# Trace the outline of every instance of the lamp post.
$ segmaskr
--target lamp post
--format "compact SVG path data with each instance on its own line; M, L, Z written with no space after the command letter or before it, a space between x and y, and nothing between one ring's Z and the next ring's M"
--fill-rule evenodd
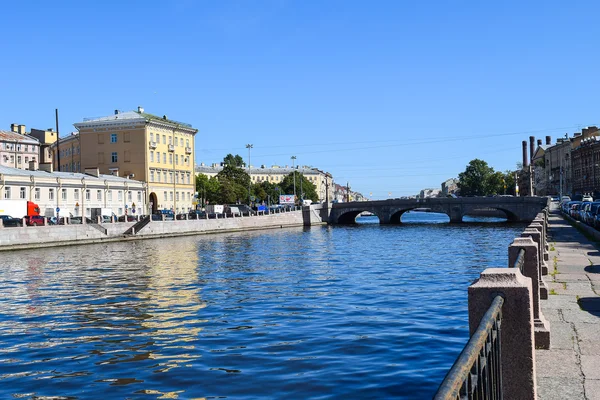
M250 163L251 149L253 148L253 144L247 144L246 147L248 150L248 173L249 177L248 194L248 204L250 207L251 203L251 187L250 168Z
M295 169L295 164L296 156L291 156L293 172L293 179L294 197L294 202L296 198L296 186Z

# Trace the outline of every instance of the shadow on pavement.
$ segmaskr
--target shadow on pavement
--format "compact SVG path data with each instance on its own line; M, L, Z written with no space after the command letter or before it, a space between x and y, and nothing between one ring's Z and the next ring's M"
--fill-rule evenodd
M600 273L600 265L589 265L584 268L585 271L589 273ZM588 253L588 255L594 255L589 253Z
M595 316L600 316L600 297L584 297L578 299L578 303L582 310L586 311L591 314Z

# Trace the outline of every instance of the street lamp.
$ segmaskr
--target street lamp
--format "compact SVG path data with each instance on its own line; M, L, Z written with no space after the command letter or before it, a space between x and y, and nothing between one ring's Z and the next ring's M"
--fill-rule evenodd
M294 202L296 198L296 182L295 173L295 169L294 165L295 165L296 156L291 156L293 172L293 179L294 197Z
M251 149L253 148L253 144L247 144L246 147L248 150L248 172L249 178L248 195L248 199L249 203L247 204L251 205L251 186L250 167L250 163Z

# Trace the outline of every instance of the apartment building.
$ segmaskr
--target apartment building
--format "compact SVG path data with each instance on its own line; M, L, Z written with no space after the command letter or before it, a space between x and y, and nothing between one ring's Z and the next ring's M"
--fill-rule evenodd
M53 147L53 164L57 167L59 150L61 157L61 172L66 164L68 169L83 170L97 167L101 174L116 176L147 182L147 196L145 200L154 212L160 209L170 209L176 213L185 212L193 208L195 190L194 159L194 139L197 132L191 125L170 119L165 115L161 117L145 112L141 106L135 111L115 111L113 115L103 117L85 118L83 122L73 124L78 132L61 139Z
M0 130L0 165L20 169L37 169L39 162L39 154L40 144L38 140L26 134L26 125L11 124L11 131Z
M48 217L55 216L58 208L60 216L84 216L91 217L91 208L109 208L117 216L124 215L127 209L128 215L147 215L149 211L146 201L146 183L112 175L104 175L99 173L98 169L88 169L86 173L64 172L53 172L50 164L41 166L48 170L24 170L4 166L0 166L0 195L3 200L28 200L37 204L40 208L40 214Z

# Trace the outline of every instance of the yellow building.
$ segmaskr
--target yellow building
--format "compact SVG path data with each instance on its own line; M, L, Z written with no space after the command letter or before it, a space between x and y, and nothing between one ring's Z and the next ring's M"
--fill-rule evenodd
M83 122L73 124L79 133L60 139L58 147L63 155L63 144L67 145L71 141L77 141L79 154L64 155L69 160L64 162L62 158L60 164L81 162L80 171L89 168L98 168L101 172L147 182L147 203L152 212L162 209L170 209L176 213L185 212L193 208L195 189L194 161L194 138L197 131L191 125L169 119L165 116L161 117L144 112L144 108L138 107L137 111L123 112L116 110L114 114L106 117L86 118ZM55 150L54 165L58 166Z

